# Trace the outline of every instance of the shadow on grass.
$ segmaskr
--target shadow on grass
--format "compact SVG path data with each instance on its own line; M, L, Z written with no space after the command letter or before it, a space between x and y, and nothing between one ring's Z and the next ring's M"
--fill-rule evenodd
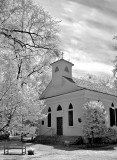
M18 155L23 156L27 154L18 153L10 152L12 153L5 154L5 156L14 155ZM4 155L4 154L5 153L1 154Z
M70 151L85 150L89 150L94 151L92 150L97 151L108 151L117 150L117 144L111 145L105 145L101 146L103 145L94 146L80 145L73 145L67 146L55 144L55 145L50 144L46 144L32 143L23 143L26 144L27 147L32 147L36 148L36 145L39 145L39 148L43 150L43 147L45 150L45 146L46 146L50 147L49 146L55 149L66 151ZM14 150L13 152L9 153L9 155L23 155L20 153L17 154L17 152L14 153ZM0 145L0 150L3 150L4 153L4 144L2 148L1 147L1 143Z
M104 151L111 150L109 151L116 150L115 147L117 147L117 143L116 145L109 145L97 146L93 146L79 145L72 145L68 146L60 145L49 145L45 144L48 146L54 147L56 149L68 151L83 150L91 150L100 151Z

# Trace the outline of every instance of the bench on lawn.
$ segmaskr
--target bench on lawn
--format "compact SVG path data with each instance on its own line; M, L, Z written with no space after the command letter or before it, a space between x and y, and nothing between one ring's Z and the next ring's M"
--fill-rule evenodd
M4 155L7 154L9 154L9 150L14 149L20 149L23 156L23 154L26 154L26 145L21 142L17 141L8 141L4 143Z

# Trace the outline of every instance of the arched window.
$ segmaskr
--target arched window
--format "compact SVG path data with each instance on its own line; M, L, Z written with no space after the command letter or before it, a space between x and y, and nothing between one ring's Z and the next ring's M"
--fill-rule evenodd
M67 66L65 68L66 73L67 72L69 72L69 70Z
M51 108L49 106L48 111L48 127L51 127Z
M115 110L112 108L110 108L110 126L114 126L115 124Z
M112 126L116 125L117 127L117 108L114 107L114 103L111 104L110 113L110 126Z
M55 69L55 72L58 72L59 70L58 65Z
M49 106L48 111L49 112L51 112L51 108Z
M69 109L73 109L73 106L70 102Z
M69 126L73 126L73 105L70 103L68 110L68 124Z
M111 106L114 107L114 104L112 102Z
M57 107L57 111L61 111L62 109L62 107L60 105Z

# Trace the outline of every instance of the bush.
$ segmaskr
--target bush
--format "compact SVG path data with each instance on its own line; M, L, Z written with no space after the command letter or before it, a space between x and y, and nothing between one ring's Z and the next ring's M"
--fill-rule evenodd
M94 137L93 143L96 144L102 144L102 139L104 138L100 137L96 137L95 139Z
M107 128L107 130L104 137L102 137L101 143L108 144L112 144L117 143L117 130L116 130L112 128Z
M93 143L94 137L99 137L97 136L101 137L102 135L104 136L107 129L106 123L107 115L105 108L102 103L102 102L95 101L91 101L89 102L88 102L84 105L83 110L83 121L84 121L82 130L83 132L84 137L85 137L92 143Z
M0 135L0 140L5 140L9 139L9 134L7 133L3 133L5 134Z
M28 151L28 155L34 155L34 149L29 149Z
M80 137L76 140L76 144L79 145L84 144L84 141L82 137Z

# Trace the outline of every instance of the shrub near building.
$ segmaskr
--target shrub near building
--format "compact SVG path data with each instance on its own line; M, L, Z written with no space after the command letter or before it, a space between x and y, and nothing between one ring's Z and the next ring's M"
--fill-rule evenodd
M93 144L96 140L97 138L98 140L98 141L105 137L106 131L107 133L107 128L106 124L107 116L106 111L102 103L102 102L95 101L91 101L89 102L88 102L84 105L83 110L84 123L83 124L83 132L84 138L88 140L89 143Z

